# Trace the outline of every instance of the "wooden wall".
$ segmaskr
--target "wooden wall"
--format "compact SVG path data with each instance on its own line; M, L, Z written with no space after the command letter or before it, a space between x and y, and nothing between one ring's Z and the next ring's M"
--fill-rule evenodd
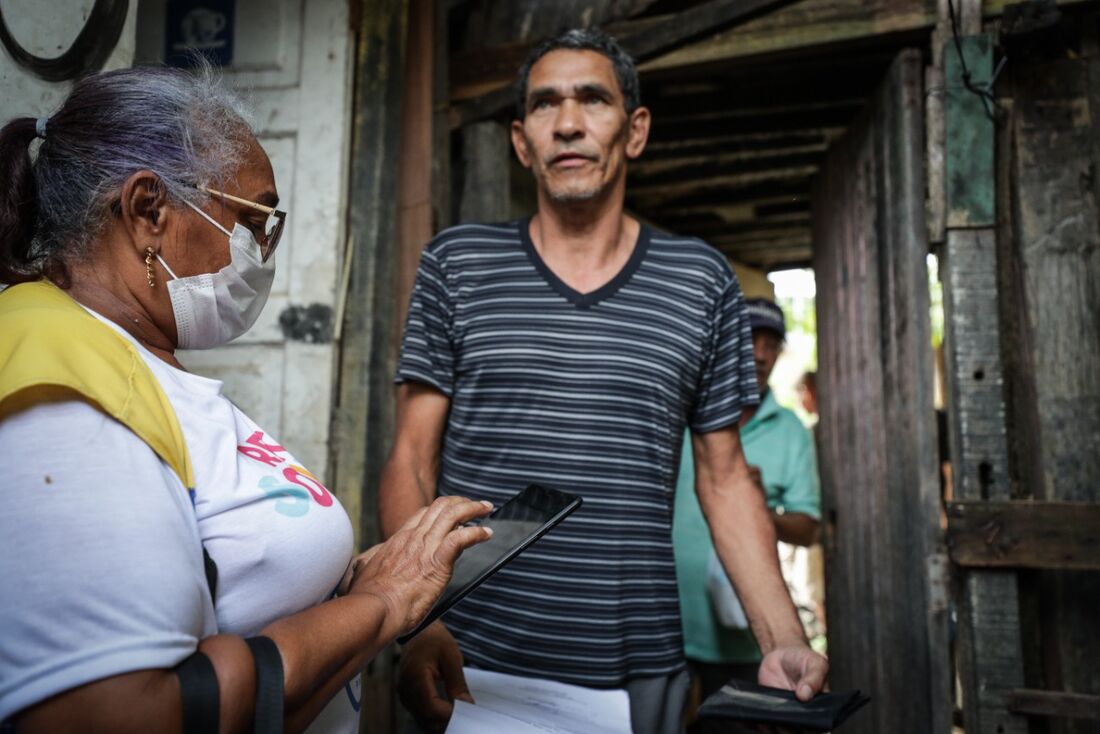
M1100 179L1100 59L1097 55L1096 15L1079 41L1068 33L1047 48L1030 48L1027 63L1015 65L1005 86L1011 108L1001 132L999 171L1001 201L998 243L1006 384L1012 475L1016 497L1100 503ZM1100 695L1100 632L1100 572L1044 571L1022 575L1020 589L1026 625L1024 635L1028 687ZM1050 719L1050 732L1098 732L1100 721Z
M946 672L946 601L941 592L938 547L939 486L937 475L924 197L922 60L919 51L906 51L897 58L866 111L830 153L813 189L814 263L818 285L820 462L823 496L831 683L834 689L858 688L871 692L875 703L845 726L847 732L925 733L949 731L950 708Z

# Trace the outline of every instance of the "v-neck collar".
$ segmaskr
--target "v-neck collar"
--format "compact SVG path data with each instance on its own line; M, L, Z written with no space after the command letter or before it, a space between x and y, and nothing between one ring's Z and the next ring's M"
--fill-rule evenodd
M627 283L641 264L648 249L650 238L650 230L644 223L640 223L639 233L632 253L626 263L619 272L606 283L595 290L587 293L582 293L572 288L558 277L546 264L536 249L530 235L530 227L531 217L527 217L519 221L520 238L524 251L536 269L548 284L558 293L578 308L585 309L613 296L619 289Z

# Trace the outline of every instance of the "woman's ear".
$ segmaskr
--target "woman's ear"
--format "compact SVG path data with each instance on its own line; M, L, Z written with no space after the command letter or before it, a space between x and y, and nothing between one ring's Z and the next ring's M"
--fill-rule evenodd
M167 231L171 214L166 189L160 177L150 170L142 170L133 174L124 182L120 196L118 214L123 227L129 235L136 250L140 253L144 253L146 248L151 247L158 252L160 248L159 243Z

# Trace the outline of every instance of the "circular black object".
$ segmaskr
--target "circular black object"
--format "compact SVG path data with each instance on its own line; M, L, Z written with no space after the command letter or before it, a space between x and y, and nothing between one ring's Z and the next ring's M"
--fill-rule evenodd
M0 9L0 41L16 62L41 79L51 82L60 82L70 80L100 70L117 44L128 12L129 0L96 0L84 26L68 50L57 58L44 58L33 55L21 46L12 35Z

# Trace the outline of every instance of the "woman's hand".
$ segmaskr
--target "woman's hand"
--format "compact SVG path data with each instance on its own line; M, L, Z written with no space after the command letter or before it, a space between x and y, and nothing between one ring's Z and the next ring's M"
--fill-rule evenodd
M341 591L350 594L364 593L376 596L385 604L388 616L396 621L401 634L410 630L425 616L443 591L451 577L454 563L463 550L491 538L492 530L485 527L465 527L461 524L488 514L492 508L491 503L474 501L455 496L440 497L416 513L387 541L371 548L353 560L341 585Z

